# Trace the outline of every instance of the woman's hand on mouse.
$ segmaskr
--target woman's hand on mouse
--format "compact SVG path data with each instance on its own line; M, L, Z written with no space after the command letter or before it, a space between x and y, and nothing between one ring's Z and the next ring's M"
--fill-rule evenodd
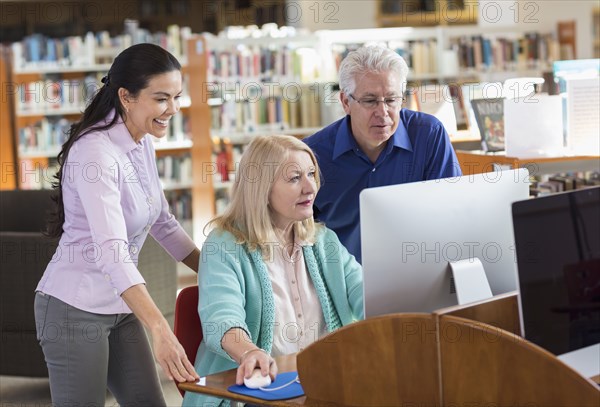
M272 381L274 381L278 371L277 365L274 359L265 351L259 348L252 348L245 351L240 358L236 376L236 384L241 385L244 383L244 378L250 378L250 377L255 369L260 369L262 376L270 376Z

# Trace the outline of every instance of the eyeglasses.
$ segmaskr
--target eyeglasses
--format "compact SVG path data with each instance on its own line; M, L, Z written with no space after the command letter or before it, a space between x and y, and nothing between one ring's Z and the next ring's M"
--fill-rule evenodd
M397 97L385 98L381 100L374 98L369 97L365 98L357 99L351 94L348 95L358 103L364 108L370 110L376 108L380 103L384 103L388 109L396 109L401 106L404 99L403 97Z

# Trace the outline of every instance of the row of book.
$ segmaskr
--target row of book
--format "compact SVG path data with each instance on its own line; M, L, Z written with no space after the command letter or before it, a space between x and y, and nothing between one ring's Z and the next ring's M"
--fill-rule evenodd
M256 80L261 82L270 81L295 81L306 82L313 81L320 76L320 57L313 48L300 48L292 49L286 45L280 48L239 45L233 50L212 50L208 52L207 57L208 66L207 73L209 81L222 82L245 82L249 80Z
M94 75L87 75L81 79L74 79L54 80L48 79L18 84L16 90L17 114L21 113L36 112L44 112L59 109L79 109L83 111L86 104L95 94L102 84L99 77L103 73L98 73Z
M19 152L22 154L32 152L43 154L44 153L55 154L60 148L67 138L67 134L73 122L61 116L47 117L19 129L18 140ZM169 124L169 129L166 137L159 139L153 139L157 148L164 144L171 142L176 143L190 141L190 135L189 122L188 118L181 114L177 114L170 119Z
M541 196L559 192L562 192L592 187L600 186L600 173L596 171L590 171L586 172L563 173L548 175L541 177L532 177L530 187L530 196Z
M318 94L318 90L303 87L303 95L297 99L291 99L281 96L262 98L255 100L225 100L220 105L211 107L211 128L223 132L228 132L232 131L239 132L254 133L262 129L278 130L316 127L321 126L321 110L324 104L322 99Z
M433 74L438 72L438 44L437 39L433 38L404 41L397 40L384 42L383 45L387 46L403 57L410 68L412 75L416 75ZM332 53L333 63L337 72L342 61L350 51L355 50L363 44L358 43L356 44L335 44L332 48Z
M170 207L171 213L180 221L192 220L192 195L190 190L181 189L183 190L171 190L165 191L165 196Z
M496 37L484 35L474 36L462 36L450 40L450 48L456 52L460 67L481 70L487 69L504 70L533 69L547 67L551 62L562 59L573 59L573 52L567 52L568 48L562 47L555 34L540 34L535 31L516 38Z
M273 81L283 83L293 81L304 83L328 78L333 76L327 66L335 66L336 73L342 60L350 50L357 48L359 45L338 45L333 46L331 57L332 63L325 61L325 57L318 54L315 49L306 47L293 49L287 46L277 48L240 45L234 50L211 50L207 55L209 81L230 83L255 81L262 82ZM400 55L405 59L411 68L413 74L419 75L436 73L438 69L437 55L438 51L438 46L436 38L402 42L396 41L389 44Z
M159 139L155 138L154 140L156 148L160 148L164 144L172 142L174 143L185 142L191 141L191 130L189 117L186 114L178 113L171 117L168 124L168 128L167 135L164 137Z
M61 117L51 119L45 118L33 124L23 127L19 129L19 138L18 142L20 154L34 151L39 152L54 152L58 150L66 140L68 132L73 122Z
M144 42L152 43L162 46L178 58L186 59L187 49L186 42L191 36L191 29L187 27L180 27L176 25L170 25L165 32L151 33L147 30L139 28L134 20L126 20L125 33L121 35L111 37L108 31L102 31L95 34L88 32L84 37L76 36L61 38L50 38L41 34L34 34L26 37L21 41L12 44L13 63L16 70L40 68L79 67L111 62L118 53L131 45Z
M164 189L170 193L176 191L172 195L185 197L187 193L191 197L189 187L192 181L192 169L191 156L187 153L180 155L174 155L162 156L157 158L157 166L159 175ZM58 165L55 159L51 159L47 166L34 159L21 159L19 163L19 175L20 187L23 189L48 189L52 188L52 184L55 180L54 176L58 170ZM178 204L179 209L175 208L174 210L182 214L188 214L179 219L186 219L191 218L191 199L187 199L187 203L183 202Z
M165 189L182 188L186 188L190 186L192 182L192 164L191 155L188 153L177 155L158 156L156 160L159 178L160 178Z

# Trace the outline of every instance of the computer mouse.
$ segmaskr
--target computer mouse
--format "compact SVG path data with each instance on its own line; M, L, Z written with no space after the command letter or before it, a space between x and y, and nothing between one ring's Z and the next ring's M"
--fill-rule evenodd
M245 386L251 389L257 389L261 387L265 387L271 385L271 379L269 375L263 377L260 369L255 369L250 377L251 378L244 378L244 382Z

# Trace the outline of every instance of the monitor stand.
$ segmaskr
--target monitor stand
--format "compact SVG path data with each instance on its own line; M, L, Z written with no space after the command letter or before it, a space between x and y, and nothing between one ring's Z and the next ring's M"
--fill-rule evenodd
M491 298L493 296L485 272L484 268L481 262L478 258L470 258L461 260L448 262L451 268L457 295L458 303L460 305Z

